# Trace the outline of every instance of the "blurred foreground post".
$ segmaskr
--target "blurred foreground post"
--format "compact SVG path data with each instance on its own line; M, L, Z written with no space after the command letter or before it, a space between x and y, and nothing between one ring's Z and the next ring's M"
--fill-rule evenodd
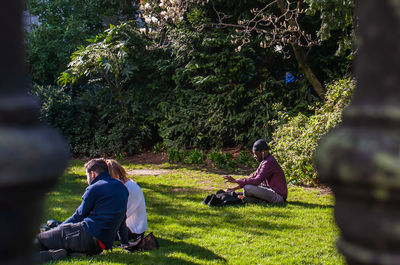
M22 19L23 4L20 0L4 1L0 9L0 34L1 38L0 49L2 56L0 62L0 240L0 264L31 264L31 247L34 235L39 232L40 216L42 212L42 204L44 197L65 169L68 155L65 143L59 135L39 124L39 106L27 93L28 84L24 65L24 57Z
M321 141L316 154L316 165L322 181L330 185L336 197L335 214L336 221L341 231L341 237L338 243L339 251L345 255L348 264L400 264L400 0L358 0L356 10L359 26L358 32L359 48L355 64L357 85L351 106L345 110L341 126L330 133Z

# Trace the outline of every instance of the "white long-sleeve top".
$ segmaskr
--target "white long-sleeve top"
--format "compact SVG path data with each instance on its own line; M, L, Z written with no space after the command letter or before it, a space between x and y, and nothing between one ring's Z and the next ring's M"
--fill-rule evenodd
M129 179L125 184L129 192L126 216L127 214L126 224L129 229L134 233L140 234L144 232L148 229L145 201L144 195L141 189L137 183Z

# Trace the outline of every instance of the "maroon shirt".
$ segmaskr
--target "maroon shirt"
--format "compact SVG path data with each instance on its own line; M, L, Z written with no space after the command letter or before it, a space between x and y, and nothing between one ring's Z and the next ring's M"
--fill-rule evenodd
M237 182L242 189L246 185L252 185L257 186L263 183L267 187L273 190L280 195L286 200L288 192L287 185L284 173L282 169L279 164L272 155L269 154L263 161L261 161L256 171L253 175L246 179L247 178L238 179Z

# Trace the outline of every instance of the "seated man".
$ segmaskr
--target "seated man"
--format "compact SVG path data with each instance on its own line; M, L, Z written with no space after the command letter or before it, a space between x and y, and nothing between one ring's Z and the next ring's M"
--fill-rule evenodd
M255 142L253 146L253 153L256 160L260 163L255 173L250 178L236 179L230 176L223 176L226 182L236 183L239 185L233 188L229 188L226 190L230 191L242 188L244 189L244 196L243 200L246 202L258 202L261 200L273 203L280 203L286 200L288 192L285 176L283 170L273 156L269 152L269 147L264 140L260 139Z
M100 253L105 249L111 249L118 230L126 215L128 191L122 182L110 176L107 165L104 159L93 159L84 165L86 172L88 185L82 198L82 202L74 214L59 226L55 228L37 235L35 241L35 249L40 253L35 253L35 260L40 263L48 261L61 259L66 257L68 252L77 252L91 255Z

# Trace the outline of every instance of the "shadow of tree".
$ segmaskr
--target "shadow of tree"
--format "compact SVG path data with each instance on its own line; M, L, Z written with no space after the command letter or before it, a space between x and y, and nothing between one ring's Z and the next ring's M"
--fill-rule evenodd
M173 218L175 223L179 224L182 227L195 228L203 230L207 230L211 228L231 229L233 232L240 226L242 231L255 236L263 234L267 234L269 230L296 229L300 227L294 224L280 223L273 221L269 221L268 216L272 219L277 217L282 218L290 218L292 214L291 211L275 211L277 210L267 211L263 210L260 218L256 215L252 217L251 225L243 226L243 214L241 208L245 208L246 205L240 206L236 205L220 207L211 207L202 205L204 190L196 188L185 187L181 187L180 192L170 192L178 187L160 184L156 186L148 185L142 185L152 191L146 193L146 202L148 210L154 214L152 221L158 224L167 223ZM184 195L183 200L190 203L188 205L177 203L173 204L167 203L180 195ZM259 205L262 207L277 209L286 207L288 203L276 205L267 204ZM173 237L183 239L191 236L191 233L179 232L174 232ZM164 200L157 200L159 193L166 197ZM193 207L193 203L198 204L198 207ZM261 226L264 229L253 229Z
M290 201L285 203L288 205L292 205L301 207L309 209L318 208L323 208L332 209L335 207L332 205L328 205L318 204L310 203L299 201Z

